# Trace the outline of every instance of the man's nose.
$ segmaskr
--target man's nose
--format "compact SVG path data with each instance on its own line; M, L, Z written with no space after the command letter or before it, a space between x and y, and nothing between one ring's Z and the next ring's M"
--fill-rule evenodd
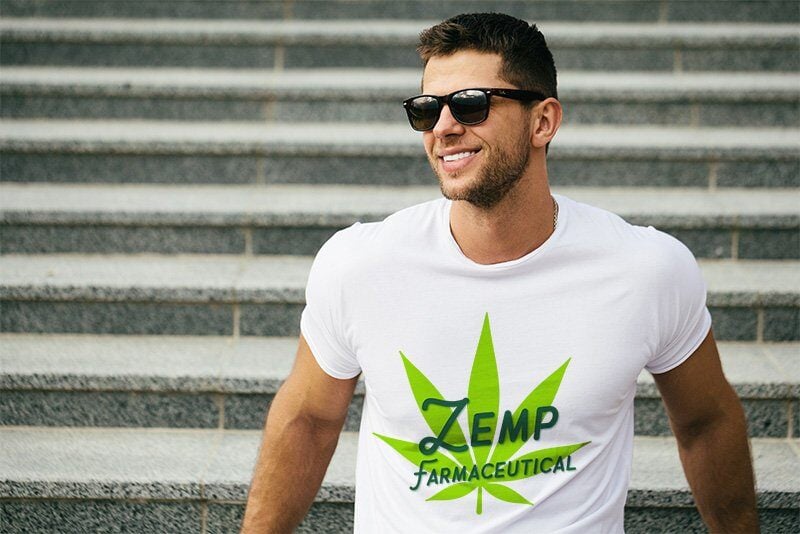
M441 138L450 135L462 135L465 131L464 125L458 122L452 115L449 105L445 105L442 109L438 120L433 129L434 137Z

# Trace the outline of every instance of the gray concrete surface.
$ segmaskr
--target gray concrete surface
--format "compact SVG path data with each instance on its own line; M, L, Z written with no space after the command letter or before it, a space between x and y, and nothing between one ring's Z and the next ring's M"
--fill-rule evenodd
M154 499L173 498L243 501L260 439L260 431L133 429L42 429L19 427L7 427L0 429L9 454L0 460L0 489L3 497L53 498L58 497L150 498ZM690 506L691 497L681 469L674 440L670 438L635 437L634 442L633 471L628 502L629 506ZM796 440L752 439L760 507L768 508L796 508L800 467ZM344 432L317 500L332 502L346 502L352 499L357 433Z
M0 424L10 425L151 427L261 429L268 404L289 372L296 347L296 338L242 338L0 334L0 389L4 390L0 402ZM720 347L726 375L741 398L748 416L751 435L761 437L787 437L792 430L792 404L800 395L800 349L798 343L722 343ZM642 373L637 390L635 427L637 435L670 435L670 429L650 374ZM345 426L347 430L358 430L364 394L363 384L359 383Z
M100 301L121 299L190 302L303 302L305 283L312 258L285 256L232 256L194 255L190 256L126 255L87 256L73 255L2 255L0 259L0 296L5 299L54 300L87 299ZM708 302L710 306L749 306L796 307L800 305L800 288L796 285L800 275L800 261L759 261L701 260L700 264L709 292Z
M4 9L5 16L102 17L142 17L264 19L383 19L387 18L418 19L427 17L442 19L457 13L476 12L489 8L536 21L648 21L652 22L687 21L790 22L800 19L794 2L783 0L762 1L742 0L727 0L723 10L716 1L687 2L683 0L661 2L656 0L593 0L583 1L541 0L533 4L525 0L408 0L396 1L346 0L295 0L288 10L282 0L220 0L212 3L193 1L166 3L156 0L117 0L112 4L104 0L84 0L78 3L68 0L38 0L35 4L25 0L5 0Z

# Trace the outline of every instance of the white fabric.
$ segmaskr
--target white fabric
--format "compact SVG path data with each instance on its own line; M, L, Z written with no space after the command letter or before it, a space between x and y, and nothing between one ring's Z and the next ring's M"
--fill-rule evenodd
M309 278L300 328L320 366L333 377L348 378L363 372L366 388L356 474L355 531L359 533L538 532L559 533L622 532L624 506L630 473L633 432L633 405L637 377L643 368L658 374L680 365L704 340L712 323L705 302L705 287L698 266L690 251L676 239L651 227L633 227L614 214L556 195L560 208L558 228L542 246L518 260L492 265L475 264L462 253L449 229L450 200L439 199L399 211L380 223L356 224L334 235L318 253ZM468 400L457 421L469 445L471 427L479 427L476 442L489 438L493 446L475 444L467 457L478 459L481 469L495 453L504 411L509 410L513 424L515 410L536 386L570 359L552 403L559 417L552 427L553 413L543 412L539 440L533 437L534 409L528 410L529 436L505 434L506 441L523 443L511 460L540 449L591 442L564 457L559 471L542 472L522 480L475 478L471 484L497 482L514 491L490 487L507 498L498 498L481 489L452 500L425 500L459 482L430 479L431 469L445 465L442 461L426 464L423 471L377 435L413 443L415 453L423 438L437 436L418 406L401 352L437 389L441 400ZM491 331L499 388L494 431L479 431L493 420L485 416L474 424L470 408L484 412L491 387L470 391L470 379L485 321ZM427 412L449 415L458 409L433 402ZM477 382L490 383L491 365L477 370ZM448 445L460 445L454 429L444 440ZM450 462L454 454L440 445L437 452ZM532 504L507 502L520 496ZM556 465L553 457L539 469ZM481 492L481 514L476 513Z

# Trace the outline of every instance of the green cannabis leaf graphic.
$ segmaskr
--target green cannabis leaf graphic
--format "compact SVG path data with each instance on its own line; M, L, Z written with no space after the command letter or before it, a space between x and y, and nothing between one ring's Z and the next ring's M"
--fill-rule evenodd
M515 504L534 505L530 501L516 491L498 481L510 482L535 476L546 460L554 463L567 457L590 442L579 443L537 450L518 457L511 458L528 440L528 422L535 418L533 439L538 440L540 430L555 425L558 415L552 404L570 360L566 361L532 390L513 413L507 411L500 422L501 429L497 443L493 442L500 418L500 385L488 314L486 313L469 380L467 399L447 401L429 379L401 351L400 354L417 407L435 437L427 437L418 443L373 433L420 470L417 474L422 480L424 464L434 464L448 486L426 500L430 501L459 499L477 490L476 514L482 514L483 491L499 500ZM456 417L466 405L470 432L466 435ZM517 471L504 473L499 466L516 462ZM495 477L499 472L505 476L495 478L483 472L490 466L496 468ZM444 454L439 448L447 450L451 456ZM520 464L525 464L525 470L520 469ZM450 474L454 482L449 483ZM544 422L549 415L549 423Z

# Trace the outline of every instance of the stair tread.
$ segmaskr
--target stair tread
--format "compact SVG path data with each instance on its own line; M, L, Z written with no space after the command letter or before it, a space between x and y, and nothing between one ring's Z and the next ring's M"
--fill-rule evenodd
M360 20L298 20L292 21L270 20L247 20L103 19L35 18L5 18L0 23L0 30L8 38L32 40L44 37L75 40L90 39L96 42L135 38L163 42L191 42L212 40L227 42L248 41L273 42L279 40L284 43L293 41L356 42L366 39L383 43L402 44L415 44L421 30L440 21L372 20L367 24ZM546 35L551 45L572 44L596 45L600 44L629 45L645 41L655 44L705 45L760 44L796 44L800 36L796 25L771 23L672 23L562 22L542 22L539 26Z
M145 150L152 152L188 152L207 151L219 154L254 153L320 154L330 152L353 154L410 155L423 157L420 135L399 121L390 123L299 123L193 122L134 120L2 120L0 124L0 150L50 149L80 152ZM554 154L618 156L624 155L673 154L685 159L714 156L740 159L768 155L773 158L796 159L800 143L800 128L738 128L655 126L636 126L570 125L562 127L553 143Z
M194 302L304 302L304 289L312 258L303 256L173 255L138 254L134 255L96 255L62 254L22 255L10 254L0 256L0 297L8 299L31 299L60 300L85 299L105 301L123 299ZM800 260L699 260L708 289L708 304L712 306L797 306L800 302Z
M79 391L143 391L253 393L274 394L290 371L298 340L292 337L237 338L208 336L112 336L45 334L0 334L0 389ZM800 392L800 343L718 342L725 374L740 396L751 398L776 398L797 397ZM651 376L643 370L638 380L638 396L653 397L658 395ZM363 387L359 386L357 393L363 394Z
M369 94L371 99L396 100L419 90L419 69L349 69L341 68L284 70L234 69L53 67L4 66L0 88L33 91L43 91L85 95L89 90L103 94L188 96L235 95L239 96L302 95L319 98L351 94L353 99ZM735 101L749 98L797 100L800 89L800 74L763 72L756 78L752 73L730 72L709 73L705 72L669 73L558 71L560 98L601 99L665 99L682 101L694 97L715 98Z
M3 497L27 498L31 497L197 499L244 501L262 431L75 428L0 427L0 439L4 444L5 453L0 458L0 491ZM674 438L634 437L633 469L628 502L629 506L690 505L691 500L685 479L680 468ZM799 440L751 438L760 507L794 507L800 488ZM343 431L317 501L352 502L358 433Z
M438 187L432 186L279 185L210 185L28 184L0 183L0 220L9 223L38 223L199 224L346 225L358 219L379 220L402 208L439 197ZM712 191L693 188L597 187L555 187L554 192L616 213L635 224L642 220L657 227L662 224L687 227L729 224L743 229L751 225L796 228L800 223L800 189L724 189Z

